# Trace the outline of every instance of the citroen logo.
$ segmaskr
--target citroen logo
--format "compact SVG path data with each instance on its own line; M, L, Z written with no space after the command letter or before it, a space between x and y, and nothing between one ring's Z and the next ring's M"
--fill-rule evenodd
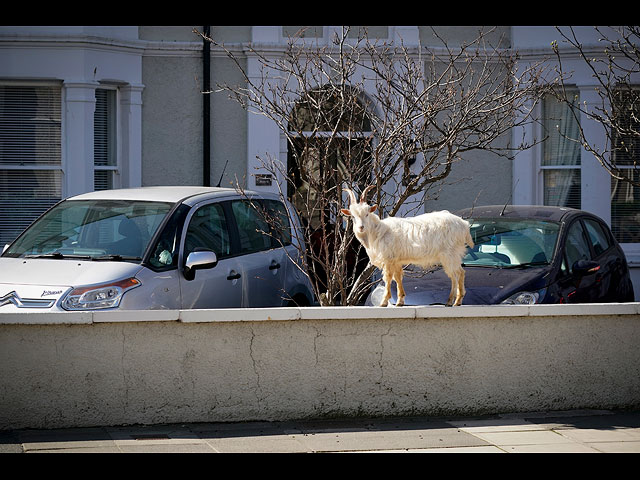
M49 308L55 303L55 299L22 299L14 290L0 298L0 307L10 304L12 304L19 308Z

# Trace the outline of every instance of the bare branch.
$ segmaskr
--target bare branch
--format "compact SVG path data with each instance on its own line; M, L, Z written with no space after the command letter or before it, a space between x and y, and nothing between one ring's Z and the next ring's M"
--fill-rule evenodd
M340 212L345 200L353 202L349 190L361 191L361 199L373 191L381 212L392 216L409 204L419 207L430 190L440 188L455 164L468 152L484 150L509 158L528 145L496 147L497 141L507 139L513 127L532 121L532 107L549 86L541 82L541 67L532 65L516 76L516 57L512 52L491 47L487 39L488 31L480 31L472 41L450 48L434 29L434 37L443 43L437 48L411 47L379 41L371 42L364 30L355 39L344 26L327 45L310 42L299 36L291 38L282 49L262 52L249 45L240 55L208 39L231 59L242 73L243 85L219 85L217 92L225 92L248 110L271 119L279 128L288 145L288 160L261 158L262 168L284 180L279 194L293 203L303 220L306 266L322 305L355 304L362 301L372 283L372 275L375 271ZM243 66L245 56L259 63L259 71L248 75Z
M579 40L575 30L569 26L568 31L555 27L568 47L563 48L556 42L551 46L558 62L560 88L556 93L557 98L566 104L577 121L579 137L572 140L580 143L584 149L591 153L614 179L636 186L640 186L638 158L640 143L640 92L634 85L635 78L640 72L640 28L636 26L629 27L606 27L594 27L594 31L600 35L600 48L587 48ZM566 83L570 77L563 67L563 58L576 52L583 63L587 66L598 86L596 92L600 100L598 104L589 105L585 102L575 102L571 95L567 93ZM586 135L580 121L584 118L602 125L606 139L603 145L597 146L593 140Z

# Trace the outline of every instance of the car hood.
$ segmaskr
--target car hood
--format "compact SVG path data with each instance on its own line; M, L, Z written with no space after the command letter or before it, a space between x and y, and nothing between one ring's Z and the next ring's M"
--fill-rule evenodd
M127 262L82 261L74 260L46 259L0 258L0 312L4 311L3 305L15 304L23 301L30 306L44 308L47 304L46 299L50 305L63 296L70 288L85 285L93 285L134 276L143 266Z
M537 290L546 287L545 280L552 267L497 268L465 266L465 284L466 294L462 303L471 305L497 304L515 293L525 290ZM406 293L405 305L419 305L446 304L451 288L451 282L442 269L438 268L430 271L406 272L403 283ZM392 292L392 302L396 303L395 283ZM375 297L372 302L376 304Z

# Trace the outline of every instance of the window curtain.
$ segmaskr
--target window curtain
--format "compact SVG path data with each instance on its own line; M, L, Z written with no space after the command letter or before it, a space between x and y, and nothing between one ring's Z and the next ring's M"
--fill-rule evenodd
M579 135L579 125L569 106L563 102L559 102L553 96L548 96L544 103L544 130L547 136L544 142L542 163L544 179L544 203L548 205L565 206L580 208L581 186L580 158L581 147L578 141ZM578 102L578 90L568 90L568 95L574 105Z

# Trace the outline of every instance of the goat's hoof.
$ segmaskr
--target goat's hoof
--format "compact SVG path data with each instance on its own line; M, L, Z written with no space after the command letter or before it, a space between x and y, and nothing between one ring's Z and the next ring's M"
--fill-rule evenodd
M385 301L383 302L378 306L383 307L387 307L388 305L388 301Z
M399 300L396 302L396 306L399 307L404 306L404 300Z

